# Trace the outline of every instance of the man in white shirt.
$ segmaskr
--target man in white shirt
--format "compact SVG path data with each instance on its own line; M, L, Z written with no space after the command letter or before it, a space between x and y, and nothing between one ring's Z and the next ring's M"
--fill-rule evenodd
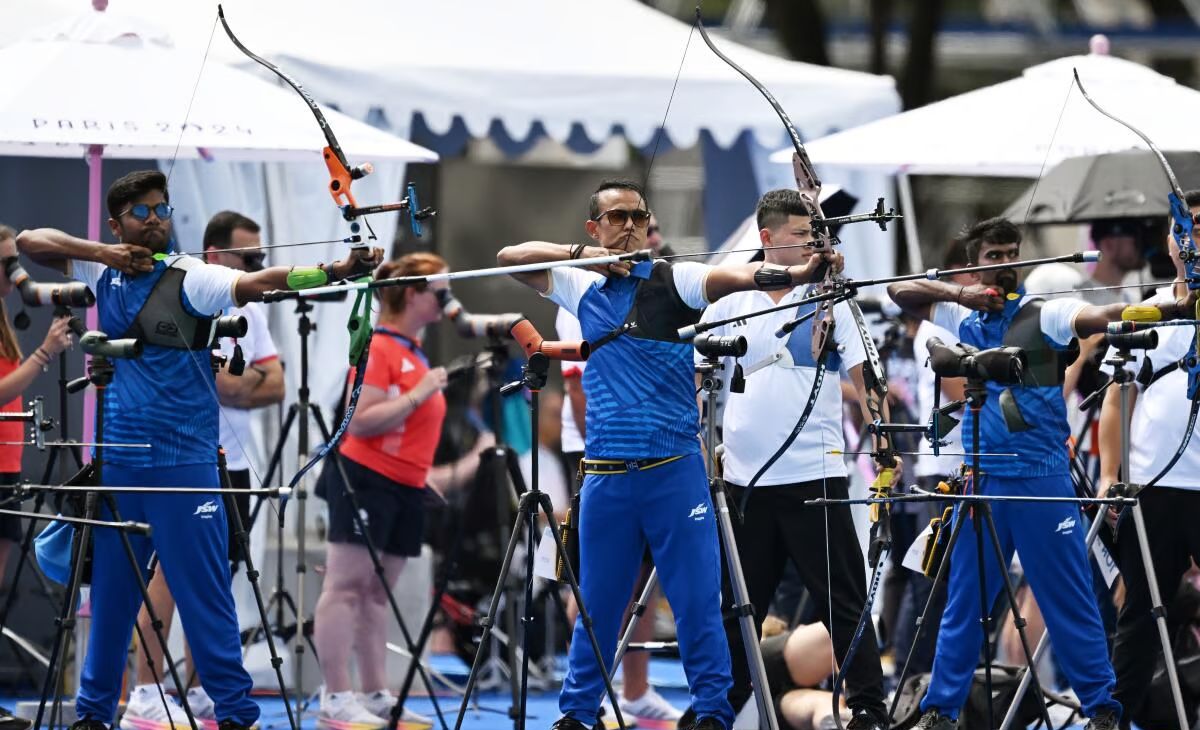
M1141 362L1134 364L1136 388L1131 392L1130 462L1125 470L1125 481L1135 485L1147 484L1165 468L1184 439L1189 417L1186 370L1178 366L1196 333L1193 327L1158 328L1158 348L1134 353ZM1169 606L1179 590L1181 578L1194 560L1200 562L1200 529L1195 518L1200 506L1200 436L1193 432L1188 448L1157 484L1139 493L1151 556L1163 604ZM1146 708L1151 681L1161 655L1147 580L1132 517L1123 509L1116 527L1116 556L1126 588L1113 645L1113 663L1116 676L1115 698L1127 708L1126 716L1145 726L1141 714ZM1106 392L1100 419L1101 490L1106 491L1123 470L1120 437L1120 389L1114 385ZM1172 301L1185 287L1180 283L1178 293L1165 286L1145 304ZM1200 191L1190 191L1184 196L1194 215L1200 214ZM1173 240L1169 244L1179 280L1186 276ZM1111 373L1111 365L1101 367Z
M758 632L789 560L794 563L832 637L836 656L845 657L867 599L864 560L848 505L823 510L804 507L804 501L816 498L848 498L847 471L842 457L831 452L844 450L841 389L837 376L824 378L806 425L793 443L757 480L741 518L732 524ZM723 415L724 477L732 504L740 504L752 479L788 438L813 389L817 367L812 355L812 319L781 340L775 333L781 325L813 309L811 304L739 321L711 330L717 336L746 336L749 348L742 361L747 378L744 393L729 392ZM814 254L812 222L799 191L786 189L767 192L758 203L757 222L767 264L789 266L805 262ZM849 730L888 728L878 648L874 628L868 624L854 659L847 666L848 705L854 713ZM862 367L867 355L847 304L839 302L834 308L836 352L826 354L825 368L846 373L855 387L864 419L871 422ZM803 299L811 287L802 285L784 289L743 291L729 295L708 307L701 321L720 320ZM727 615L726 630L735 675L730 702L737 710L753 693L737 617Z

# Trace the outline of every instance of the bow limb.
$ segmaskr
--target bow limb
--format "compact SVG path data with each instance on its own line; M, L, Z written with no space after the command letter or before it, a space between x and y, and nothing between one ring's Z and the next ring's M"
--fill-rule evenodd
M1178 248L1180 258L1184 266L1186 283L1189 290L1194 291L1200 289L1200 279L1197 275L1196 266L1199 255L1193 234L1195 220L1173 169L1163 153L1146 134L1128 122L1116 116L1099 105L1086 91L1076 69L1073 82L1086 101L1098 112L1128 129L1141 139L1156 157L1168 181L1170 189L1168 200L1172 221L1171 234ZM1187 428L1176 452L1162 470L1144 485L1142 489L1155 485L1174 467L1187 449L1200 409L1200 327L1197 327L1183 362L1188 375L1188 396L1191 403ZM1197 302L1195 314L1200 318L1200 302Z

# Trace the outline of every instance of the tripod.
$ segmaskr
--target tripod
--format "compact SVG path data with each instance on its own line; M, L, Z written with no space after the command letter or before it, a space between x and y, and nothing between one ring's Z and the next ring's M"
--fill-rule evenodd
M605 687L621 730L626 727L590 617L585 606L579 585L565 553L549 497L538 489L538 451L536 441L531 456L531 483L519 500L517 514L487 614L481 621L483 631L467 682L454 730L461 730L468 703L476 682L486 641L492 632L493 621L507 580L517 545L524 530L527 541L525 558L524 625L521 642L522 651L518 708L514 721L515 730L525 730L529 667L528 643L534 620L533 609L534 555L539 510L546 516L554 541L557 556L562 565L579 610L579 620L586 631L595 659L603 674ZM526 387L531 393L530 409L532 433L536 434L539 421L539 394L546 382L550 359L542 352L533 352L523 368L523 379L500 388L500 395L507 395Z
M85 495L84 517L86 521L80 528L72 557L67 590L56 624L58 628L50 654L50 660L35 720L35 729L40 730L46 706L53 691L54 699L49 720L51 727L56 726L61 704L61 696L56 690L61 684L70 632L74 630L75 615L84 574L84 564L91 539L91 529L98 510L99 492L91 491ZM198 730L198 725L186 699L186 685L182 682L168 649L161 622L154 609L126 529L118 528L124 552L135 577L157 639L161 647L187 719L193 730ZM96 483L102 483L104 430L104 396L115 371L107 356L93 353L85 379L95 385L97 393L96 430L96 443L93 463ZM107 505L116 520L120 520L115 499L106 494ZM138 628L139 641L145 647L145 639ZM147 526L144 533L150 534Z
M290 612L295 621L295 633L292 640L294 662L293 671L293 689L296 694L296 714L301 716L307 704L303 690L303 663L306 642L315 659L319 660L310 629L304 618L305 579L307 570L306 557L306 507L308 494L303 481L296 485L293 497L297 500L296 513L296 598L289 593L284 584L284 521L280 520L277 528L275 584L266 605L267 611L275 609L275 631L282 634L285 626L285 610ZM295 312L299 315L297 329L300 339L300 383L297 393L297 401L289 407L278 437L263 481L263 485L271 483L277 469L281 469L283 451L293 425L297 425L298 459L302 465L309 457L309 420L310 414L317 424L326 443L330 440L330 433L318 405L310 401L308 343L310 334L316 327L308 316L314 306L307 299L299 298ZM266 498L261 496L250 517L248 529L253 525ZM285 704L290 700L284 695ZM263 627L269 632L271 627Z
M987 704L988 728L994 728L995 720L992 681L992 617L986 582L984 536L985 525L999 569L999 574L1020 640L1026 663L1027 674L1036 685L1042 711L1042 719L1048 729L1053 727L1037 673L1034 659L1025 630L1026 623L1020 612L1013 587L1008 575L1008 566L988 502L984 498L969 504L960 504L956 512L956 519L942 560L935 575L933 588L917 623L913 646L920 641L925 619L935 602L939 588L946 583L946 574L960 534L969 517L975 537L975 547L980 598L980 620L983 630L983 651ZM978 490L980 486L980 418L987 395L987 380L969 376L965 390L967 402L972 418L972 466L970 476L971 490ZM896 686L903 688L913 651L911 647ZM902 693L896 692L889 710L889 717L893 717ZM1015 700L1012 707L1018 706Z
M1130 507L1135 524L1135 530L1152 604L1151 612L1156 622L1166 670L1180 730L1189 730L1167 624L1166 613L1150 551L1146 528L1140 502L1136 502ZM1121 430L1121 474L1126 483L1112 485L1114 493L1123 496L1137 496L1142 487L1128 483L1131 445L1129 419L1129 394L1134 376L1125 366L1137 361L1131 352L1133 348L1127 340L1119 340L1120 344L1112 357L1104 362L1113 367L1113 382L1119 387ZM1008 730L1012 723L1017 705L1023 697L1031 678L1027 675L1022 677L1014 696L1013 702L1000 729ZM1107 517L1108 505L1102 505L1086 537L1089 551ZM1047 637L1043 635L1036 648L1033 661L1039 661L1047 646Z
M696 366L696 371L702 375L701 387L705 394L707 413L705 436L706 462L711 494L727 565L734 604L733 609L737 617L749 667L756 700L760 726L770 730L779 730L755 624L753 607L750 602L733 529L723 480L719 474L716 458L716 404L719 391L724 387L719 373L724 367L719 354L708 354L703 362ZM648 598L648 592L644 591L641 602Z

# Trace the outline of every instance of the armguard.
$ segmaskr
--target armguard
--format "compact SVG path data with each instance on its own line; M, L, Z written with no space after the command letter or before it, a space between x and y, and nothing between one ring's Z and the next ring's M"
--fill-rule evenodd
M793 287L794 283L787 267L775 264L763 263L754 274L754 282L760 290L774 290Z
M287 275L287 284L290 290L301 290L324 285L328 282L328 275L321 267L294 267Z

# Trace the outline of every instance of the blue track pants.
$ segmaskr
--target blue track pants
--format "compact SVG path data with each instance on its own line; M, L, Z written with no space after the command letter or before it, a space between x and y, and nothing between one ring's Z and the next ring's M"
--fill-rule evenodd
M679 648L697 717L712 716L731 728L734 715L726 696L733 683L730 657L721 617L721 566L716 523L701 455L696 454L647 470L607 475L587 475L582 486L579 529L582 596L609 671L615 654L617 638L647 544L658 572L658 577L676 620ZM602 668L597 665L591 644L580 620L576 621L569 653L569 670L560 695L560 711L590 726L597 720L604 691Z
M249 726L257 720L260 707L249 697L253 682L243 667L238 624L230 584L225 511L221 494L126 493L115 496L121 519L150 523L152 536L129 536L144 581L151 553L156 551L179 611L201 683L215 703L217 718ZM89 644L76 706L79 717L113 723L135 618L143 600L119 535L114 529L98 528L93 529L94 547L91 599L92 617ZM216 464L147 469L105 465L102 471L104 485L164 487L219 487ZM113 519L110 511L102 509L103 519ZM158 641L151 634L146 641Z
M1042 612L1056 658L1088 717L1105 708L1121 709L1113 697L1115 678L1108 654L1106 639L1092 585L1092 575L1085 546L1086 524L1074 503L995 502L990 505L1007 566L1015 550L1020 555L1022 568ZM960 504L954 520L966 518L950 559L948 597L938 637L930 688L921 704L923 711L935 707L944 715L956 718L967 697L983 643L976 538L969 511ZM1052 496L1075 496L1068 475L1031 478L982 477L978 493L987 495ZM984 565L988 600L993 603L1002 589L1000 567L985 523L984 528Z

